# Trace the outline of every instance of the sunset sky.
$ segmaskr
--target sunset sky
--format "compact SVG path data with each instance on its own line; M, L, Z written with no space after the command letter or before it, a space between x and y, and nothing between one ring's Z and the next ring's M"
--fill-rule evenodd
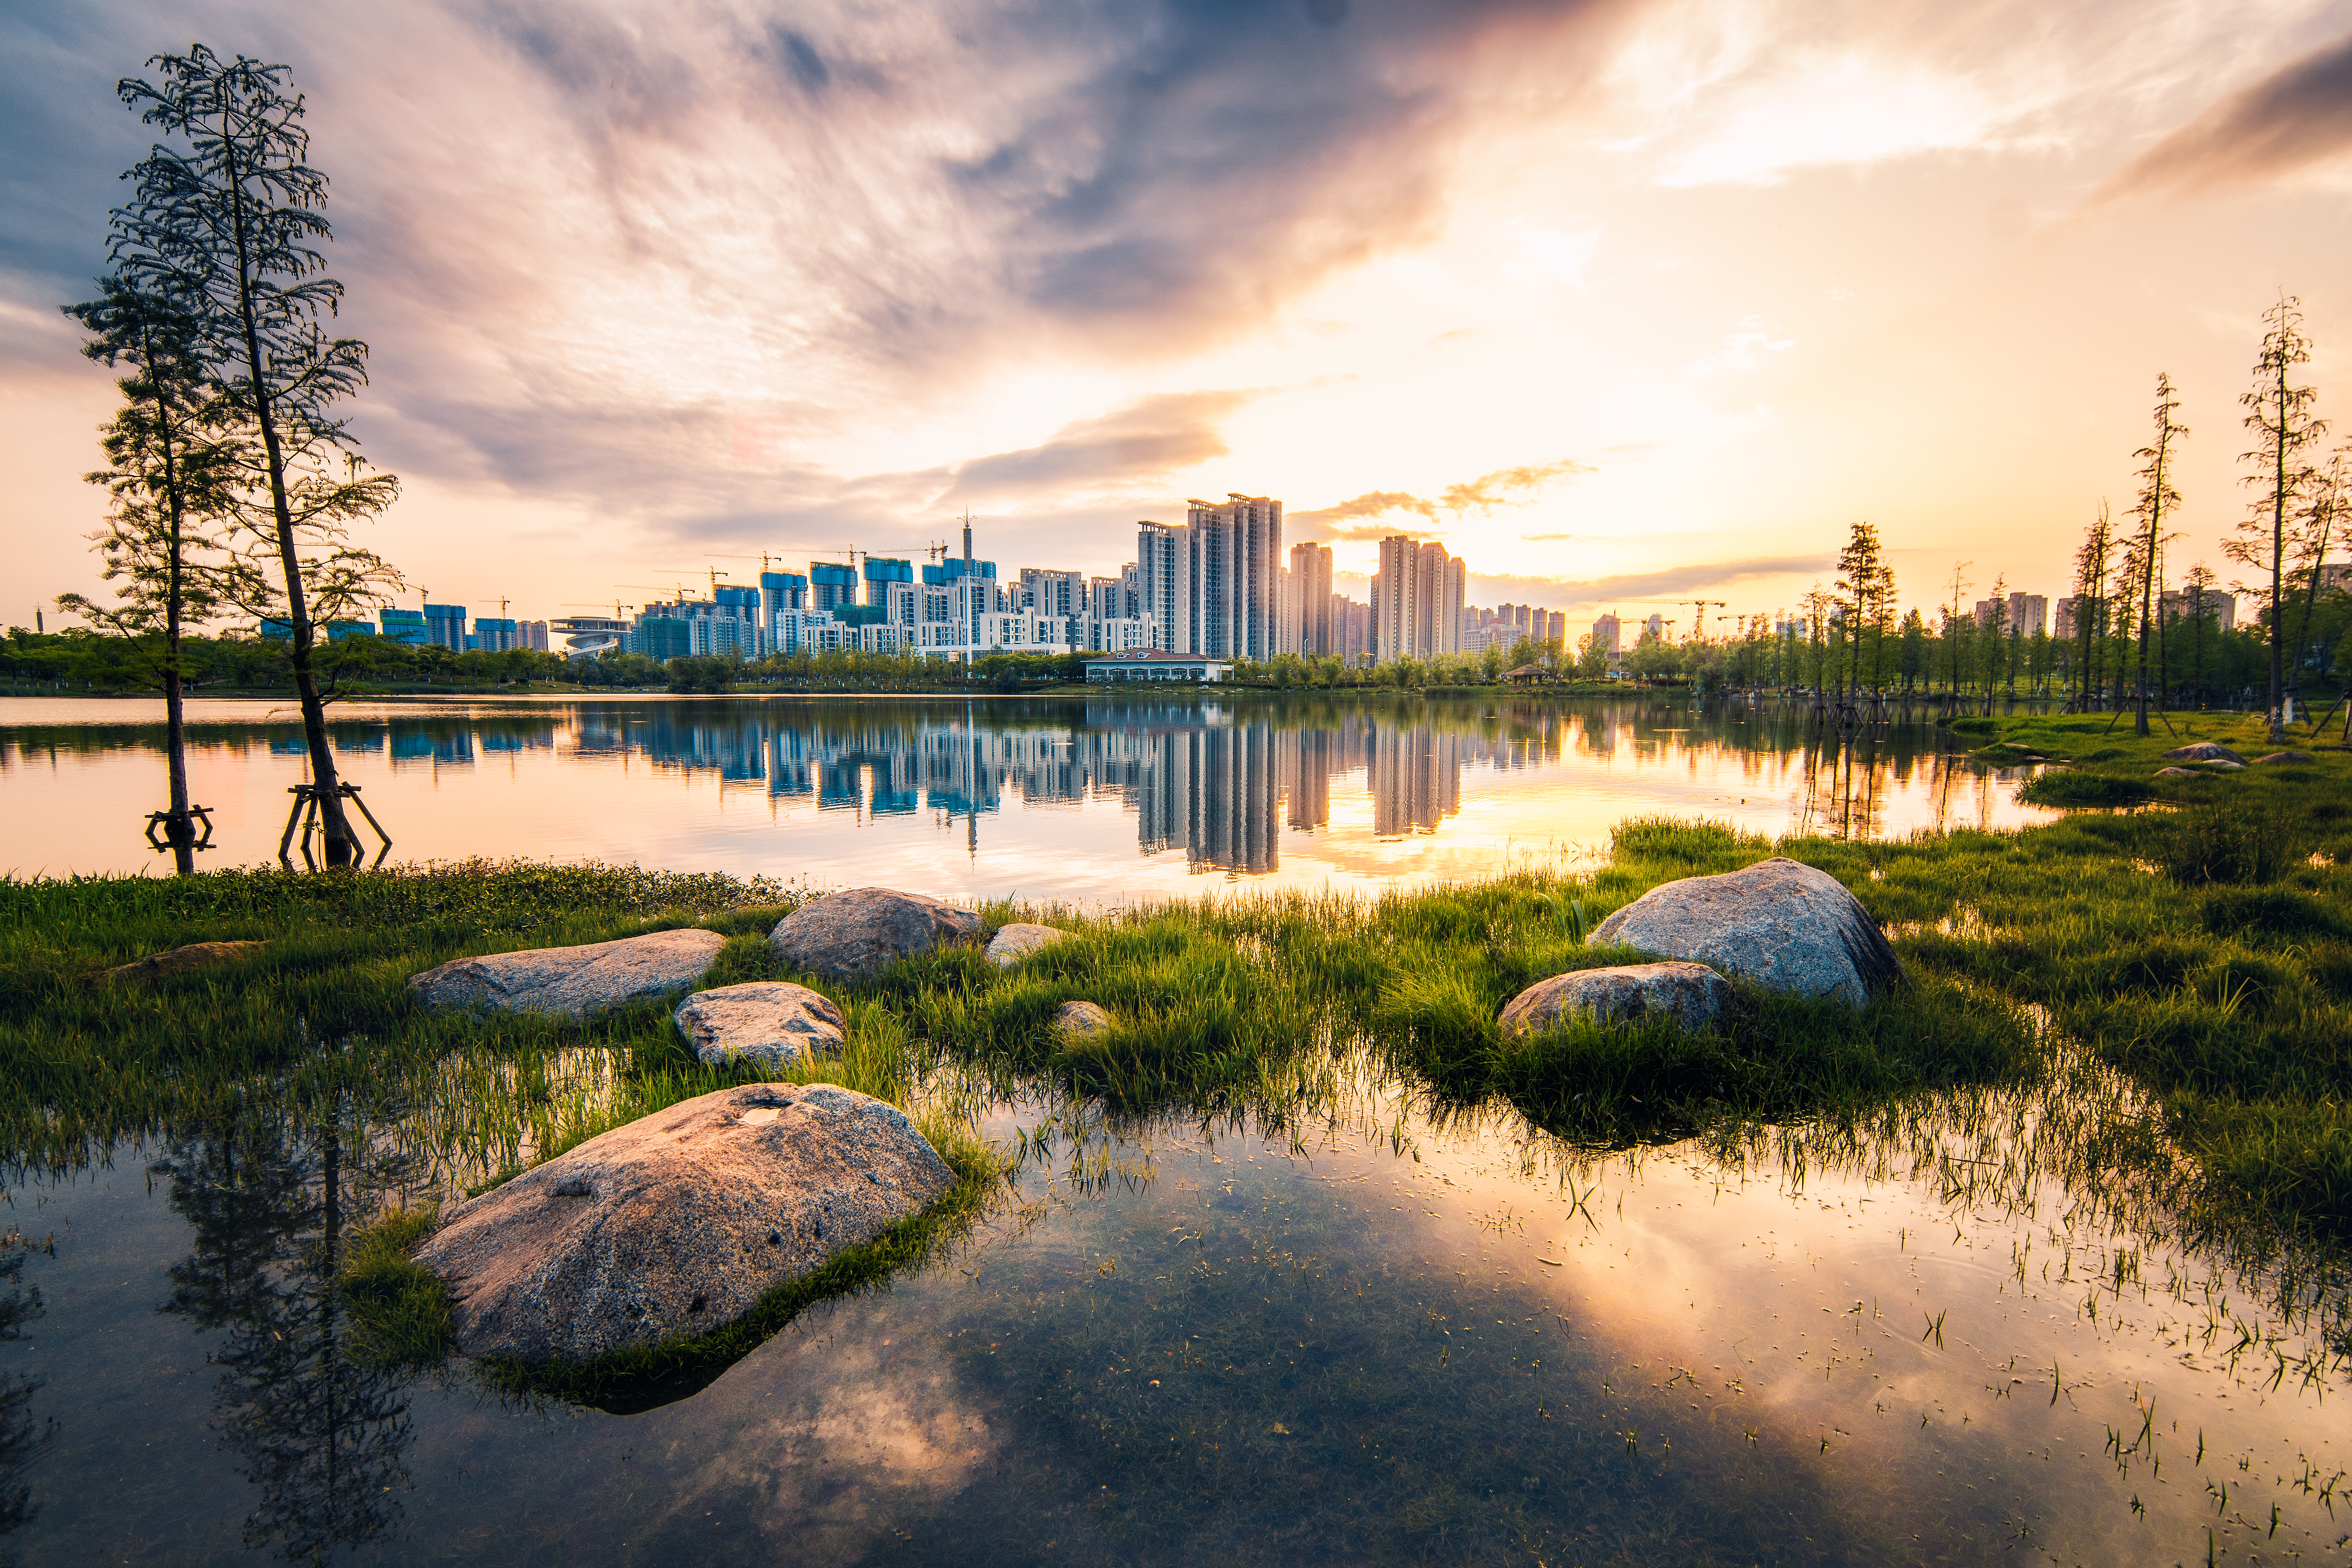
M405 488L367 539L437 600L540 618L783 554L916 553L971 508L982 556L1105 573L1132 558L1136 519L1181 521L1184 498L1238 490L1284 499L1291 537L1332 541L1341 571L1366 572L1385 532L1442 538L1470 563L1473 601L1525 600L1580 613L1701 593L1750 613L1792 605L1864 517L1889 543L1906 605L1929 603L1953 572L2058 596L2075 540L2103 497L2125 510L2158 371L2180 384L2189 437L2177 563L2208 560L2244 510L2239 417L2264 308L2284 289L2305 300L2324 413L2352 421L2352 5L1511 3L1269 0L1265 4L491 4L328 5L0 0L0 625L92 580L94 431L115 395L56 307L88 296L119 180L148 140L111 85L190 39L291 64L331 197L346 329L373 344L373 384L352 411L367 455Z

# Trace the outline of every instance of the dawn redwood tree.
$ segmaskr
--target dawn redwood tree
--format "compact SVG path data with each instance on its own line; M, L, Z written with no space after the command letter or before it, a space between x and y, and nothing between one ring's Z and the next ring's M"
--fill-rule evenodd
M2109 555L2114 542L2112 524L2106 502L2102 500L2095 522L2087 531L2074 559L2075 631L2079 650L2075 669L2076 694L2071 708L2084 711L2089 710L2095 630L2103 608L2101 596L2106 579Z
M235 441L218 428L219 401L210 392L188 314L163 297L142 292L119 278L107 278L99 299L63 309L91 333L82 351L87 357L130 371L117 382L124 403L100 433L108 466L85 477L109 492L109 521L90 536L103 561L102 580L121 583L112 604L99 604L79 594L59 595L58 605L139 651L164 697L169 804L163 825L179 875L193 872L194 833L185 759L183 631L216 615L231 589L236 563L222 559L218 531L234 510Z
M2294 542L2298 564L2306 568L2303 604L2292 643L2294 668L2289 679L2289 692L2299 693L2300 675L2310 643L2310 628L2318 596L2327 547L2347 503L2347 485L2352 482L2352 474L2347 473L2347 451L2340 448L2315 476L2301 528Z
M2247 518L2238 523L2239 537L2224 542L2227 556L2255 570L2259 594L2262 575L2267 574L2270 740L2284 742L2284 597L2290 512L2314 484L2316 473L2305 452L2323 438L2328 426L2315 416L2316 389L2294 383L2295 367L2309 362L2312 345L2305 332L2297 297L2283 296L2263 317L2268 328L2254 368L2254 386L2239 400L2249 411L2242 423L2258 437L2258 445L2240 458L2255 469L2242 481L2259 492Z
M2137 474L2142 485L2133 513L2138 521L2132 545L2138 571L2133 596L2138 601L2137 651L2135 734L2148 736L2148 654L2158 609L2158 563L2165 537L2161 529L2165 516L2181 504L2181 497L2170 479L2177 458L2174 448L2189 432L2174 419L2180 404L2168 374L2158 374L2154 416L2155 434L2151 445L2135 451L2143 465Z
M190 316L194 343L250 453L242 517L257 555L274 559L290 657L331 867L356 864L360 847L342 808L312 654L323 595L347 603L370 599L398 578L382 560L348 543L348 524L377 514L397 496L394 478L366 473L337 405L365 384L366 344L328 334L322 323L337 313L343 288L324 273L326 175L309 164L303 100L286 91L288 68L238 57L227 62L199 43L184 54L152 57L162 85L125 78L116 89L123 102L177 144L158 143L129 174L134 195L113 215L110 261L138 289L174 300Z
M1956 563L1949 585L1952 592L1951 602L1946 613L1945 636L1950 646L1948 657L1948 674L1952 702L1958 706L1961 689L1960 618L1964 595L1969 585L1963 574L1970 563Z

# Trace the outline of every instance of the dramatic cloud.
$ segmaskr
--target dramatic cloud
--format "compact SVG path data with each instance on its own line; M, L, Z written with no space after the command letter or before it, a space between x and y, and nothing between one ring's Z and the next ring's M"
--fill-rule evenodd
M2309 53L2254 84L2221 100L2135 160L2103 187L2102 201L2169 191L2196 191L2275 180L2342 157L2352 149L2352 37Z
M1254 395L1246 392L1214 391L1156 396L1101 417L1073 423L1040 447L977 458L957 469L953 486L932 505L944 506L1107 489L1134 490L1163 479L1170 474L1229 453L1217 422Z
M1357 542L1381 538L1397 531L1393 526L1380 524L1344 525L1355 519L1386 517L1400 512L1414 513L1435 524L1444 516L1457 517L1474 507L1486 513L1499 504L1523 504L1557 479L1591 471L1589 465L1564 458L1551 462L1498 469L1470 481L1449 485L1433 499L1402 491L1369 491L1330 507L1286 512L1285 521L1300 538Z

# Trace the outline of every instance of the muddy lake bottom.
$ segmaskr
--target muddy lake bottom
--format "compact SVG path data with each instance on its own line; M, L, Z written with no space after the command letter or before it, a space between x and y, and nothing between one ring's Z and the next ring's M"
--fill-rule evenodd
M323 1559L368 1563L1955 1563L2347 1562L2343 1289L2167 1237L2069 1163L2085 1126L2050 1089L1927 1095L1853 1129L1795 1128L1601 1155L1560 1147L1506 1107L1437 1121L1368 1075L1336 1110L1284 1125L1069 1127L1042 1104L996 1105L982 1129L1024 1156L1016 1180L968 1235L874 1292L819 1305L714 1379L608 1410L495 1396L462 1363L409 1375L354 1365L320 1270L324 1231L377 1203L299 1130L256 1125L115 1148L110 1162L5 1189L11 1339L0 1343L0 1501L26 1489L0 1555L30 1563Z

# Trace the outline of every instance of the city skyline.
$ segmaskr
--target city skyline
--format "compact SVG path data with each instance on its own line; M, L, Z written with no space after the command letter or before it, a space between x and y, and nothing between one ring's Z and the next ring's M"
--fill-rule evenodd
M2334 120L2303 114L2299 83L2325 77L2347 19L2329 5L2277 4L2238 12L2077 6L2029 37L1991 13L1770 7L1279 6L1216 20L1151 5L1037 31L1026 13L975 2L954 23L806 7L743 36L714 13L642 28L619 4L535 19L392 5L299 17L210 1L172 7L47 7L0 20L10 145L23 153L0 223L0 451L15 477L0 563L23 607L96 584L83 541L100 507L82 480L113 391L56 307L89 293L119 174L147 145L110 86L191 33L291 65L333 193L329 267L349 287L343 322L375 350L352 427L405 493L367 538L417 582L590 606L687 551L911 553L971 509L1007 559L1109 574L1138 516L1179 521L1187 494L1286 496L1289 538L1332 548L1334 584L1363 600L1383 537L1439 535L1466 567L1465 600L1587 611L1697 592L1762 610L1794 606L1857 518L1876 521L1912 604L1962 555L2060 595L2069 544L2103 499L2127 501L2147 388L2163 369L2183 388L2183 563L2207 558L2242 511L2235 423L2262 310L2283 289L2305 296L2324 410L2352 306L2325 289L2346 225ZM1201 246L1199 226L1238 211L1251 245Z

